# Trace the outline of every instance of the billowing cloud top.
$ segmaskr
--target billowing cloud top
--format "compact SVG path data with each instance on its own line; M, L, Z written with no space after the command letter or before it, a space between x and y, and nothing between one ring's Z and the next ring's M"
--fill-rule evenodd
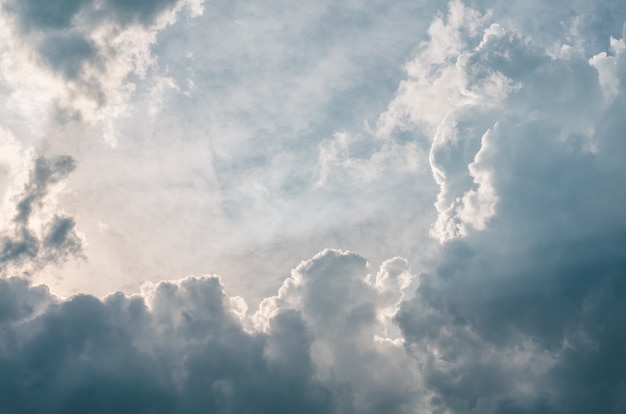
M453 1L449 3L417 2L335 5L323 1L310 6L184 1L7 1L2 4L2 93L7 99L0 132L0 187L4 192L0 259L0 402L8 413L128 412L139 413L626 413L626 166L626 28L626 7L619 1L509 4ZM176 278L176 274L201 274L212 265L224 274Z

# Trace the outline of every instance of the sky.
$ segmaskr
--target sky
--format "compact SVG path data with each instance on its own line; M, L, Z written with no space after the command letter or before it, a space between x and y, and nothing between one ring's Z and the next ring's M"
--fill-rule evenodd
M492 1L363 0L296 2L277 0L0 0L0 405L2 413L381 413L492 414L626 413L626 38L626 3L618 0Z

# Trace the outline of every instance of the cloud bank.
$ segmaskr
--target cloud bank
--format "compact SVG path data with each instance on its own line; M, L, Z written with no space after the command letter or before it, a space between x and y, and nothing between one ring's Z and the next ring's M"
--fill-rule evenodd
M385 263L375 278L368 279L366 260L354 254L327 250L297 267L277 296L267 299L252 321L260 328L246 327L245 304L241 298L227 297L218 278L211 276L186 279L146 286L142 294L130 298L118 292L101 300L83 294L66 300L55 299L44 286L33 287L20 278L0 279L2 342L0 365L3 371L1 393L6 412L94 412L182 413L203 411L220 412L411 412L413 400L419 393L409 388L418 373L405 370L411 362L400 344L383 336L389 320L386 310L395 307L409 278L406 262L398 258Z

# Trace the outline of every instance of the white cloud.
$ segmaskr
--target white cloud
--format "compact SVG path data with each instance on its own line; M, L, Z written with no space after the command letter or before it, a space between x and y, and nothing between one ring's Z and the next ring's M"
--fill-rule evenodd
M132 108L129 102L137 86L132 77L142 79L156 62L150 51L159 31L174 23L182 8L187 8L192 16L201 15L203 0L167 0L158 2L79 1L71 2L49 2L45 7L30 1L6 2L1 9L3 49L2 75L11 92L9 98L14 111L30 119L45 119L51 111L58 111L59 120L78 118L101 127L106 141L113 146L117 142L115 120L129 115ZM36 105L31 101L37 97Z
M408 358L403 348L396 346L394 340L402 339L388 336L393 330L392 318L402 297L402 292L409 284L412 276L405 260L398 258L384 262L375 278L367 274L369 266L363 258L348 252L325 250L310 260L302 262L280 288L278 295L264 300L254 318L256 325L267 329L269 318L287 309L298 311L311 333L311 357L316 370L316 375L326 383L344 384L354 399L355 409L360 412L377 412L382 406L393 412L413 412L426 403L422 399L425 391L418 386L421 380L414 361Z
M620 91L620 82L618 70L618 63L619 59L623 59L623 54L626 49L626 45L623 39L610 38L611 55L609 55L605 52L602 52L589 58L590 64L596 68L598 72L600 84L607 101L611 102Z

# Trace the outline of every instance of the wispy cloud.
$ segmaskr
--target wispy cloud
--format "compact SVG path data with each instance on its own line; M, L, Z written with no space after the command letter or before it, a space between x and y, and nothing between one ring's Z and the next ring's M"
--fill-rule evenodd
M2 35L5 45L2 49L4 78L13 91L10 95L14 106L28 112L33 104L25 101L31 99L35 91L43 92L43 102L53 102L60 121L75 118L103 124L106 138L113 146L118 138L114 135L115 119L124 116L132 107L128 102L135 88L132 77L143 78L154 62L149 48L155 43L157 32L176 21L177 14L185 7L195 16L202 12L202 0L168 0L148 2L138 1L61 1L48 1L45 5L32 1L8 1L3 3L0 17L4 28ZM23 90L30 92L26 97Z

